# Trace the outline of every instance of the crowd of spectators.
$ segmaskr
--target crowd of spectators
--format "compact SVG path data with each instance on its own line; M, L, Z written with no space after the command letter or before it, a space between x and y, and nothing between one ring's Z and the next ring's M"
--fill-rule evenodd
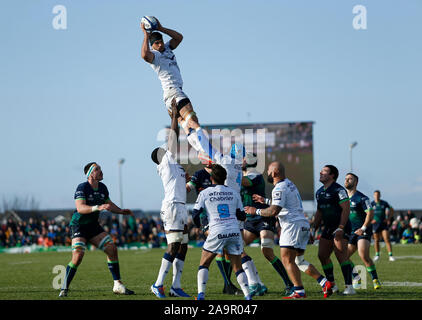
M10 217L5 223L1 223L0 228L0 247L8 248L33 245L33 244L46 247L57 246L71 246L71 237L69 223L67 220L57 221L53 219L39 218L31 218L27 221L22 220L17 222ZM135 243L146 245L150 247L159 247L166 242L165 233L159 216L149 216L140 218L128 217L123 217L122 223L119 223L119 216L105 214L100 217L100 223L106 232L110 234L117 246L121 247ZM201 230L195 229L191 219L188 224L189 239L200 243L204 241L205 237Z
M71 246L70 229L69 222L65 220L59 221L53 219L39 218L41 219L31 218L27 221L16 222L11 217L5 223L0 224L0 247L9 248L19 246L38 245L46 247L57 246ZM110 234L117 246L121 247L135 243L145 245L149 247L159 247L166 244L166 239L161 220L159 216L147 216L138 218L124 216L121 224L118 215L105 214L100 217L100 223L106 232ZM400 213L389 221L389 228L391 241L395 243L422 243L422 221L418 218L409 210L406 214ZM188 228L189 240L196 242L199 246L205 241L205 237L202 231L194 227L191 218L188 223Z

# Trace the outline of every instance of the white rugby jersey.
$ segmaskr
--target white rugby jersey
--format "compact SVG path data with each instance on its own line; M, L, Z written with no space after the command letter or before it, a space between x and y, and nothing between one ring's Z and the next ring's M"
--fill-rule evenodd
M244 210L240 195L236 190L224 185L217 185L215 186L210 186L199 193L198 197L193 209L200 211L201 209L205 209L208 217L209 227L210 233L219 232L224 232L230 230L235 230L239 233L239 226L236 214L237 209Z
M170 88L182 88L183 82L176 58L173 52L170 47L170 42L166 42L164 48L165 48L162 53L156 50L151 49L151 51L154 55L154 59L151 65L153 69L157 74L161 83L163 90L165 91Z
M163 185L165 194L165 199L164 197L163 202L175 202L186 203L186 175L185 171L181 165L177 163L172 154L168 149L162 159L161 163L157 166L157 170L162 180Z
M278 215L279 221L280 223L285 222L292 222L300 220L307 220L307 218L305 217L302 205L302 201L298 190L294 183L286 178L282 181L277 183L272 191L272 200L271 204L278 206L282 208Z

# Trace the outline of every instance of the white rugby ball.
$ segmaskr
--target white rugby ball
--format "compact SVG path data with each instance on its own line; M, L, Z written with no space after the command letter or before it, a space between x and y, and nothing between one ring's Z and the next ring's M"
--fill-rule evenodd
M156 30L158 26L157 19L153 16L143 16L141 20L141 23L143 23L145 28L145 30L150 31Z

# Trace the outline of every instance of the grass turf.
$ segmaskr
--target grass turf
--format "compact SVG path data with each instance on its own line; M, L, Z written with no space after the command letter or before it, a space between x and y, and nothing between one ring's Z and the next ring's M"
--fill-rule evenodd
M130 296L119 296L112 293L113 280L107 266L105 254L99 250L93 251L86 251L85 256L70 287L69 296L65 299L88 300L92 299L99 300L154 300L158 299L150 292L150 286L156 279L164 249L118 251L122 280L127 287L135 291L136 295ZM58 300L59 290L53 288L53 281L59 274L53 272L53 268L57 265L67 266L71 256L71 252L45 252L43 253L11 254L0 254L1 271L0 276L0 300ZM328 299L337 300L413 300L422 298L422 275L420 271L422 255L422 245L393 245L393 251L397 261L389 262L385 248L382 248L381 258L376 264L378 274L383 287L377 291L373 289L371 277L367 272L367 290L361 289L353 296L334 295ZM258 270L260 277L270 291L264 296L255 298L255 300L278 300L282 298L284 290L284 283L271 265L262 255L259 248L247 246L246 251L253 258ZM187 255L182 280L182 287L193 298L166 298L181 300L192 300L197 291L197 271L201 252L200 248L190 248ZM243 300L243 296L234 296L222 294L223 280L214 261L210 268L209 278L206 295L207 300ZM315 280L302 273L302 279L309 299L323 300L320 287ZM317 257L317 246L309 245L304 257L316 266L321 273L322 269ZM341 291L345 288L340 266L332 255L336 282ZM165 279L166 295L171 285L172 269ZM363 265L357 253L351 258L355 265ZM279 249L275 246L275 253L279 257ZM231 280L238 286L234 274ZM373 248L370 255L373 256Z

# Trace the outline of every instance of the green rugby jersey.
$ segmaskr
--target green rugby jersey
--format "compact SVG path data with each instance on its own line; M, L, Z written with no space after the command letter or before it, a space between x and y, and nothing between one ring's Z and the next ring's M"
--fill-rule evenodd
M377 203L374 201L371 202L371 205L374 210L374 221L375 219L378 224L386 219L386 213L387 209L391 208L387 201L383 201L385 200L381 200Z
M85 200L87 205L92 206L105 204L109 199L109 193L107 188L104 184L100 182L97 189L94 190L88 182L83 183L79 184L75 192L74 199L76 200L80 199ZM74 213L73 213L70 225L86 224L96 222L98 222L99 214L100 212L98 211L87 214L80 214L76 209Z
M367 215L370 211L372 207L371 206L370 200L367 196L357 190L354 195L350 199L350 212L349 219L351 223L352 228L352 232L353 232L361 228L365 221Z
M332 228L337 228L340 223L341 218L342 208L340 205L342 203L349 200L348 195L346 189L334 181L326 190L323 185L316 193L317 206L318 210L322 212L322 221L325 227Z
M247 172L245 176L252 184L252 185L248 187L242 186L241 191L241 195L242 201L244 206L249 206L261 209L267 208L269 205L258 203L260 202L253 201L252 196L253 194L257 194L265 198L265 180L262 174L254 170L252 170ZM247 214L247 220L251 221L252 220L257 220L261 219L261 216Z

